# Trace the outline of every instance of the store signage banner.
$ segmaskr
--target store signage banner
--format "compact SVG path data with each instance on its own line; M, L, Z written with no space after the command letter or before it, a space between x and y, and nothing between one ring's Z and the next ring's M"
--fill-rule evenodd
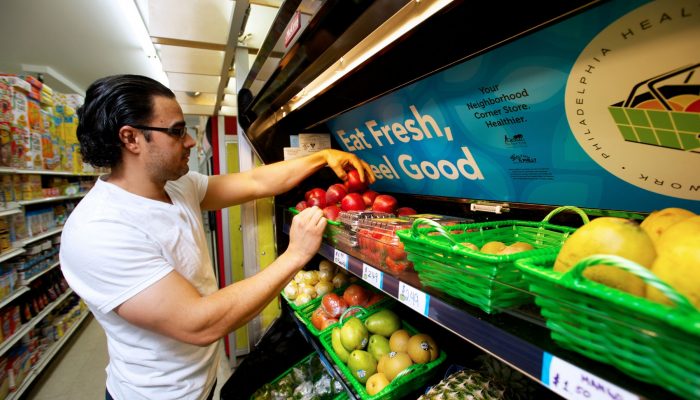
M700 38L700 3L691 0L609 2L431 76L342 115L328 123L339 146L367 160L379 178L373 189L378 191L554 205L565 204L594 208L645 212L670 206L683 207L700 213L700 57L697 49Z

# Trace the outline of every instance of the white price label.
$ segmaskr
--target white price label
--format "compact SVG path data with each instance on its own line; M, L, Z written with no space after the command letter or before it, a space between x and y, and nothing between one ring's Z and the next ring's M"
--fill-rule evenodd
M382 289L383 285L383 273L375 268L365 263L363 263L362 279L367 282L371 284L377 288Z
M423 292L403 282L399 282L398 299L402 303L425 316L428 316L430 296Z
M334 253L334 260L333 258L334 263L343 268L347 270L348 268L348 255L345 253L335 248Z
M543 356L542 382L552 390L567 399L584 400L584 399L603 400L639 400L638 396L600 378L578 367L545 352Z

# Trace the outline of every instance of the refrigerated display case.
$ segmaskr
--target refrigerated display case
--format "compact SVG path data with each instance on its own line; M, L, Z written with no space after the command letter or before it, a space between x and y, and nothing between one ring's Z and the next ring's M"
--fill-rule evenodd
M265 164L281 160L298 133L329 133L333 148L354 152L370 163L379 179L372 189L395 196L399 204L420 211L469 219L468 231L518 220L532 225L544 221L556 225L565 237L585 222L578 213L562 212L550 219L550 213L562 205L574 206L588 217L614 216L641 220L653 210L676 206L700 213L700 199L692 172L700 168L699 148L700 116L694 105L698 98L696 46L700 33L700 10L690 1L584 1L539 5L457 1L422 1L353 2L325 1L294 44L287 49L270 76L261 77L261 66L272 58L263 50L248 75L239 96L239 117L242 132ZM652 363L660 352L632 336L631 358L620 362L595 357L558 339L541 300L549 300L564 313L586 316L583 306L538 293L530 287L490 277L494 285L520 294L515 304L473 303L457 292L465 287L451 282L441 286L420 275L420 268L455 267L445 260L398 273L353 247L326 240L318 254L385 292L404 306L460 338L465 348L473 345L503 361L550 390L549 394L573 399L601 396L624 399L698 397L700 373L690 365L662 379L623 365ZM322 170L298 188L275 199L277 248L286 247L292 208L308 190L338 182L330 170ZM666 336L675 347L694 353L699 350L692 321L697 321L697 309L684 307L691 314L681 336L667 335L654 319L643 315L646 325L625 321L639 337ZM582 331L580 342L620 341L619 321L604 317L595 338ZM283 34L290 12L282 12L267 40L269 50ZM474 279L484 279L480 271L463 271ZM428 252L412 255L414 261L427 257ZM502 262L491 257L483 262Z

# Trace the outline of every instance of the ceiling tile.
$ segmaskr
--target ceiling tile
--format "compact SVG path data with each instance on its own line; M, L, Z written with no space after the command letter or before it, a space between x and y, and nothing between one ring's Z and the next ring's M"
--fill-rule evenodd
M151 36L221 44L226 44L231 21L232 13L235 2L230 0L180 0L176 2L169 0L149 0L146 18L149 32Z
M209 106L203 105L181 105L182 110L183 114L190 115L203 115L210 116L214 114L214 105Z
M248 36L244 43L245 47L259 49L262 45L279 10L278 8L253 4L251 4L251 11L246 25L244 31L244 37Z
M221 106L220 110L219 115L232 116L237 116L237 107L223 106Z
M208 105L213 106L216 102L216 93L202 93L198 96L191 96L185 92L179 91L175 91L176 99L180 105Z
M170 89L174 91L193 92L199 91L202 92L217 93L220 76L203 75L168 72L167 74L169 79Z
M190 73L206 75L220 75L224 57L224 52L220 51L191 48L165 45L159 45L159 53L163 68L167 72L171 72Z

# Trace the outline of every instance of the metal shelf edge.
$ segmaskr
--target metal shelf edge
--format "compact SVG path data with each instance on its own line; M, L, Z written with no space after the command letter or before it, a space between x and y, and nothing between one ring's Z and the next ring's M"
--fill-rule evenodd
M54 343L49 350L46 351L39 362L31 369L18 389L7 396L5 400L9 400L21 397L24 392L28 389L36 378L40 375L44 368L48 365L87 318L91 314L87 310L74 325L64 335L64 336Z

